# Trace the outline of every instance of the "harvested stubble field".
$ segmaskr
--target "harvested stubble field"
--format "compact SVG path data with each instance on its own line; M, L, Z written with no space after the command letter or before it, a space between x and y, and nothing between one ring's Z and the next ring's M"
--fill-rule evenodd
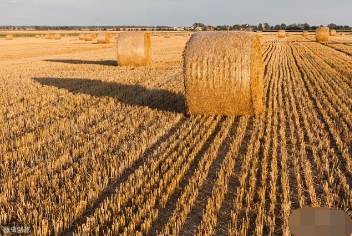
M103 45L80 41L76 38L64 38L60 41L39 39L16 39L10 42L0 39L0 225L29 225L33 235L48 235L52 234L75 235L146 235L289 235L288 218L292 210L305 206L325 206L342 209L352 214L352 165L351 161L352 119L352 60L348 40L321 44L315 42L312 35L307 39L297 35L284 39L262 35L262 48L265 71L265 113L259 117L185 116L182 54L187 38L181 37L152 37L153 62L151 67L116 67L116 40L111 44Z

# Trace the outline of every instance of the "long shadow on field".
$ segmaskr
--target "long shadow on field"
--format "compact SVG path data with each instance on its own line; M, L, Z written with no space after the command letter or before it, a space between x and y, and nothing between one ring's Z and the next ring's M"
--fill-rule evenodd
M48 59L43 61L50 62L64 63L69 64L83 64L100 65L113 66L117 66L117 61L115 60L106 60L98 61L80 60L68 60L52 59Z
M118 101L129 105L146 106L153 109L181 113L185 113L185 98L183 94L161 89L151 89L138 85L133 85L102 81L98 80L67 78L31 78L35 81L43 85L48 86L56 87L60 89L65 89L74 94L86 94L97 97L112 97Z

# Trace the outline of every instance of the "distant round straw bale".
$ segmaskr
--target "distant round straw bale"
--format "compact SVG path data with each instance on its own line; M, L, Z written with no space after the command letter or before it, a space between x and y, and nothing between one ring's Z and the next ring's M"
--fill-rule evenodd
M6 40L13 40L14 38L14 36L12 35L6 35Z
M169 33L165 33L164 36L164 38L171 38L171 34Z
M332 29L330 32L330 36L336 36L337 33L336 30Z
M152 58L151 43L151 38L150 33L140 32L123 32L119 34L117 41L117 62L119 66L147 66L151 65Z
M110 42L111 36L110 38L110 33L108 32L100 32L97 37L97 43L100 44L109 44Z
M36 35L35 38L40 38L40 35Z
M286 31L284 30L279 30L278 33L278 38L285 38L286 36Z
M85 34L84 33L80 33L79 36L79 40L85 40Z
M329 28L327 27L319 27L318 29L317 27L316 34L316 41L319 42L325 42L329 40Z
M95 38L93 34L85 34L85 41L93 41Z
M244 32L201 32L192 35L186 46L184 54L184 71L187 112L192 115L202 114L215 115L257 115L264 111L263 102L263 79L264 73L261 48L260 37L254 33Z
M309 36L308 35L308 31L306 30L304 30L302 35L305 37Z
M55 34L55 40L61 40L62 39L62 35L60 34Z
M262 31L257 31L256 33L258 36L262 36Z
M54 34L46 34L45 37L45 39L54 39L55 38Z

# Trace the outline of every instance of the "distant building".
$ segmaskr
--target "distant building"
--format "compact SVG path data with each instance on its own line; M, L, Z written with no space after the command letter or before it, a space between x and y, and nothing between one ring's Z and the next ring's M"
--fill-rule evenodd
M182 27L174 27L173 30L176 31L183 31L185 29Z
M206 31L214 31L214 27L210 26L206 28Z
M202 31L204 29L201 27L197 27L196 26L195 31Z

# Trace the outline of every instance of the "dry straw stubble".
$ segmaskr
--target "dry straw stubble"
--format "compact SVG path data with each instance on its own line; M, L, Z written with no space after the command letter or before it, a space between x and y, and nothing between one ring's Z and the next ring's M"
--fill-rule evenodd
M279 30L278 33L278 38L285 38L286 36L286 31L284 30Z
M256 33L258 36L262 36L262 31L257 31Z
M246 114L251 115L258 115L264 110L263 103L263 63L262 59L260 37L253 33L241 32L202 32L192 35L187 45L184 54L184 74L185 80L186 102L189 114L230 115L234 116Z
M119 34L117 41L117 62L119 66L147 66L151 65L152 59L151 42L151 38L150 33L140 32L124 32Z
M317 27L316 34L316 41L319 42L325 42L329 41L329 28L327 27L319 27L318 29Z
M109 44L110 42L111 37L109 32L101 32L99 33L98 34L97 39L97 43L100 44Z

